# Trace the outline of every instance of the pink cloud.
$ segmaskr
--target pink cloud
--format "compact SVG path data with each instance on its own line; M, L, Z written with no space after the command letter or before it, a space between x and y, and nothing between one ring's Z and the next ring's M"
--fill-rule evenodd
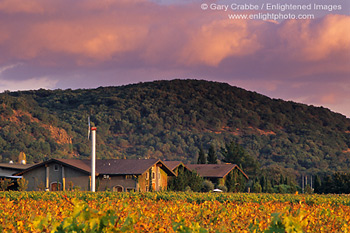
M328 94L321 96L321 103L324 104L333 104L337 103L337 100L336 93L328 93Z
M216 20L209 24L200 26L199 28L195 28L192 33L189 41L183 49L181 60L186 64L202 64L212 66L217 66L223 59L233 56L245 56L253 54L261 48L258 36L252 29L258 23L251 21L234 21L234 22L227 20Z
M44 12L43 1L37 0L26 1L20 0L2 0L0 3L0 12L13 13L29 13L31 14L42 13Z
M341 55L341 58L349 58L350 44L350 31L348 30L350 23L350 17L343 15L329 15L320 20L313 21L309 20L305 21L295 20L286 21L284 25L280 28L278 36L280 36L281 40L285 42L288 50L294 55L296 59L301 59L307 61L320 61Z

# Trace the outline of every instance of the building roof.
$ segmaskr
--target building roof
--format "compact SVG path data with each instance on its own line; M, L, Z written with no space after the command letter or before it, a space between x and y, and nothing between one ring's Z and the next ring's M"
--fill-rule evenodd
M187 164L186 167L192 171L196 171L201 177L212 178L223 178L228 174L235 168L239 169L248 180L248 176L235 164Z
M163 161L163 162L167 167L173 171L175 170L173 169L175 169L181 165L185 167L185 166L182 161Z
M0 163L0 168L3 168L17 170L24 170L36 164L22 164L6 163Z
M4 163L0 163L0 176L1 178L5 177L10 178L15 178L11 176L13 175L13 174L24 170L29 168L30 167L34 165L35 164L22 164Z
M38 163L26 169L15 174L13 175L22 175L27 172L42 166L44 166L47 164L55 162L60 164L64 164L67 166L72 167L86 173L90 173L91 171L90 165L87 162L90 160L86 160L68 159L51 159L40 163Z
M155 159L110 159L102 160L96 159L96 175L104 174L113 175L141 175L149 169L156 164L160 164L166 173L171 176L175 175L172 170L167 167L161 160ZM86 173L91 173L91 160L64 159L52 159L47 161L46 161L31 167L23 171L16 174L17 175L21 175L26 172L49 163L56 162L82 171Z
M85 160L71 159L52 159L47 162L53 161L57 161L62 163L68 166L75 168L77 168L82 171L89 173L91 172L91 160L83 159Z
M160 163L165 171L170 175L174 175L171 169L166 166L161 160L157 159L109 159L105 160L97 160L96 163L96 171L101 174L122 175L138 175L142 174L152 167L154 165Z

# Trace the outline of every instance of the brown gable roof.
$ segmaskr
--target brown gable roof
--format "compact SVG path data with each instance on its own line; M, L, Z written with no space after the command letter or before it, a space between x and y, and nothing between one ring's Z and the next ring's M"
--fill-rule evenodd
M1 178L6 177L10 177L8 178L14 177L13 174L17 173L26 169L34 165L35 164L16 164L4 163L0 163L0 176Z
M109 159L105 160L96 160L96 175L102 174L117 175L138 175L142 174L152 167L155 164L161 163L162 167L167 174L171 176L175 176L171 169L170 169L161 161L157 159ZM87 173L91 173L91 160L64 159L53 159L46 161L31 167L17 174L20 175L28 171L44 165L49 163L56 162L82 171Z
M49 161L57 161L74 168L78 168L80 170L84 171L88 173L91 173L91 160L83 159L85 160L71 159L53 159Z
M36 164L18 164L4 163L0 163L0 168L4 168L18 170L23 170L35 165Z
M32 166L27 169L13 175L15 175L20 176L25 173L32 170L50 163L56 163L63 164L70 167L80 170L86 173L90 173L91 171L90 165L89 162L91 163L90 160L85 160L67 159L50 159L50 160L39 163Z
M161 163L163 168L168 174L169 175L174 175L174 174L171 169L170 169L161 161L157 159L109 159L105 160L97 160L96 163L96 171L100 173L100 174L121 175L138 175L142 174L152 167L152 166L156 164Z
M167 167L173 171L179 166L182 165L185 167L186 166L182 163L184 162L178 161L163 161L163 162Z
M201 177L214 178L223 178L228 174L234 169L236 168L240 170L244 176L248 179L248 176L235 164L187 164L186 167L191 170L197 172Z

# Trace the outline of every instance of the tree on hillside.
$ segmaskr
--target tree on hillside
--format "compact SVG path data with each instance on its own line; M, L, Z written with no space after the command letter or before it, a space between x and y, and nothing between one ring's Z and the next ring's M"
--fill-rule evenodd
M226 144L225 147L221 148L221 152L223 156L224 157L223 162L235 164L241 166L245 173L249 174L250 175L255 175L259 167L259 165L256 159L248 153L245 150L242 146L234 142L229 143L231 144Z
M217 164L217 159L218 159L216 154L215 149L213 145L210 145L208 153L208 164Z
M206 156L202 147L201 147L199 151L199 154L197 164L206 164L207 162Z

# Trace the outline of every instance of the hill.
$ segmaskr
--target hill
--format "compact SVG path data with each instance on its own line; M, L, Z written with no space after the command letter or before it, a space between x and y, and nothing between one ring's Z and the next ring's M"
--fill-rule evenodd
M253 156L257 158L262 167L278 171L310 174L339 171L348 171L350 164L350 119L324 108L271 98L223 83L194 80L174 80L170 81L159 81L115 87L101 87L96 89L62 90L43 90L0 93L0 161L4 162L16 159L21 151L25 152L29 162L40 161L46 158L87 158L90 153L90 144L87 138L87 118L91 114L91 120L97 127L97 158L158 158L170 160L196 161L198 150L202 144L205 150L212 144L216 147L220 159L220 148L231 141L239 143Z

